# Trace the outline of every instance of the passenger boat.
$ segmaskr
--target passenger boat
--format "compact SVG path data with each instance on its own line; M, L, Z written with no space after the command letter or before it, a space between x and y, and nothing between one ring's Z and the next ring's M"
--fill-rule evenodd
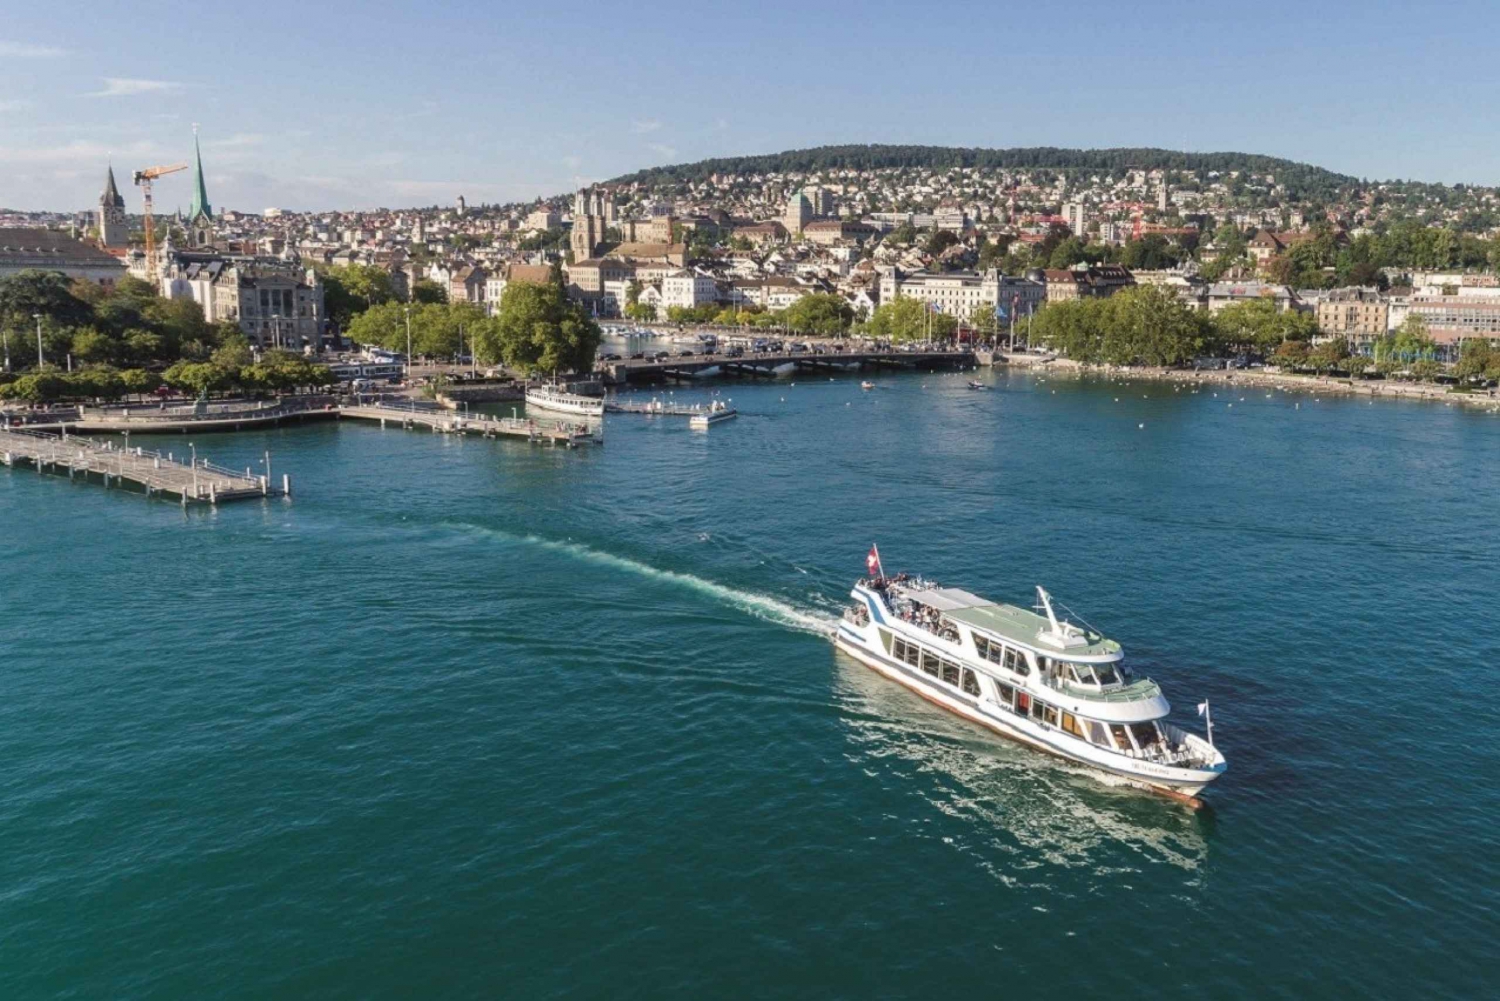
M971 380L967 383L968 389L976 391L982 391L988 388L985 384L974 380Z
M593 418L603 418L605 402L601 399L566 393L557 383L548 383L528 387L525 394L525 400L528 410L537 409L570 414Z
M1213 744L1211 715L1206 738L1165 721L1171 708L1159 684L1148 678L1136 678L1125 664L1121 645L1088 628L1059 620L1047 590L1037 587L1040 614L908 575L884 577L877 550L871 548L869 576L857 582L834 637L838 648L871 668L958 715L1021 742L1108 774L1110 780L1157 791L1198 808L1197 793L1227 770L1227 761ZM1206 701L1198 706L1200 716L1210 712Z
M699 429L705 429L715 424L737 418L737 411L718 400L712 402L707 411L690 416L689 423L690 428Z
M867 381L862 381L860 385L861 389L866 391L875 389L875 385L871 382Z

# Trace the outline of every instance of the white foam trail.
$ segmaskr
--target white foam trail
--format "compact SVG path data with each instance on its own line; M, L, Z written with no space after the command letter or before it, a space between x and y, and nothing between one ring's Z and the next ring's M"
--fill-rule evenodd
M580 543L558 541L533 535L519 536L482 528L484 532L515 541L519 541L566 554L577 559L672 583L711 596L722 603L768 621L802 631L826 637L834 630L837 620L832 616L802 609L771 597L729 587L690 574L660 569L638 561L593 549Z

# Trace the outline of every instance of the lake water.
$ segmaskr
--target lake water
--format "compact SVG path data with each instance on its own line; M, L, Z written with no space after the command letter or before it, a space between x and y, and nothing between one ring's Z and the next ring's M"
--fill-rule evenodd
M743 416L704 434L677 420L611 417L605 447L574 452L345 424L198 438L199 454L242 468L268 448L296 498L198 511L23 471L0 471L0 997L17 998L869 997L1466 998L1493 996L1500 973L1500 756L1491 681L1500 658L1500 417L1447 406L994 373L991 393L968 392L958 375L810 378L717 386ZM1037 583L1122 643L1138 670L1162 681L1183 725L1207 697L1231 771L1206 792L1206 812L1115 787L964 724L835 652L823 636L874 540L887 564L1025 605Z

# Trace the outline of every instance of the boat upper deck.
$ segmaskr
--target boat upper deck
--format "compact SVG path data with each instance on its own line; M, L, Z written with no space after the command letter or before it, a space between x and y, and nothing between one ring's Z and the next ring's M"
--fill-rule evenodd
M1121 659L1122 652L1119 644L1092 631L1080 630L1078 634L1083 641L1060 647L1045 638L1052 630L1047 617L1013 605L997 603L957 588L940 587L921 581L888 584L889 593L895 598L908 600L933 608L951 620L1062 659L1096 661Z

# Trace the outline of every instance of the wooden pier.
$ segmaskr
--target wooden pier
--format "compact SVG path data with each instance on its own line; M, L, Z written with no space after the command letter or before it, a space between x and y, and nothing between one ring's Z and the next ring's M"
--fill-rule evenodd
M339 407L340 418L377 421L384 427L393 425L405 428L424 426L435 432L458 434L473 434L485 437L506 437L523 438L533 443L573 448L585 444L603 444L602 428L587 422L515 417L507 418L388 403L367 403Z
M183 505L204 503L214 505L231 500L287 495L290 481L284 477L280 490L272 487L268 476L227 469L195 456L188 463L164 453L88 439L28 430L0 430L0 457L8 467L31 466L39 473L49 472L91 482L97 480L106 487L117 486L143 491L148 497L157 495L175 498Z

